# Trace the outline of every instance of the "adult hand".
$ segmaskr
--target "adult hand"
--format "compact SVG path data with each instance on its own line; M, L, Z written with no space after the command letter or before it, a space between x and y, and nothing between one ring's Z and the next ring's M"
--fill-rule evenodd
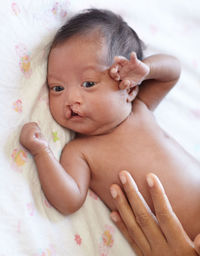
M193 243L186 233L177 217L173 211L163 188L157 176L150 174L147 177L147 182L155 210L155 216L152 212L138 189L136 184L130 174L126 171L122 171L119 175L125 193L125 195L119 185L113 184L111 187L111 195L113 196L115 205L118 211L114 211L111 213L111 217L117 226L129 242L136 254L140 256L195 256L200 255L200 235L197 236ZM128 199L127 202L126 195Z

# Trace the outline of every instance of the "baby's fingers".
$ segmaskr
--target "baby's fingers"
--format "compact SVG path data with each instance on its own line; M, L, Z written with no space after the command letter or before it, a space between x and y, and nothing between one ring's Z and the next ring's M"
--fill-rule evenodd
M110 73L111 79L112 77L115 81L119 81L120 79L119 71L120 67L118 64L114 64L110 69Z
M130 61L128 59L122 56L115 56L114 59L114 63L118 64L118 65L122 66L128 63Z
M133 65L134 64L138 62L137 56L135 52L131 52L130 57L130 61Z
M126 89L130 89L132 86L132 82L131 84L130 80L122 80L119 85L119 88L122 90Z
M110 69L110 75L114 80L119 81L120 79L120 71L122 67L126 64L127 64L128 60L125 57L121 56L115 56L114 58L114 62Z

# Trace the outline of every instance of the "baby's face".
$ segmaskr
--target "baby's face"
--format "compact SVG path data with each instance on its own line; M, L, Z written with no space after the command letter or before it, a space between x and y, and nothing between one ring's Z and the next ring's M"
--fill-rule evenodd
M126 96L126 91L118 89L118 84L109 75L108 68L105 63L106 48L97 40L91 37L77 36L70 39L66 42L53 48L49 56L47 80L48 78L49 96L50 110L53 117L59 124L78 133L89 135L95 135L109 132L125 119L130 112L130 103L127 103Z

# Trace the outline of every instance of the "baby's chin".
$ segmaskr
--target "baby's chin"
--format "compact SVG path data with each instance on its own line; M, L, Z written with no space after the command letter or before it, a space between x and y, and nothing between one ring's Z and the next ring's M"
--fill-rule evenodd
M94 128L92 127L88 127L80 128L82 127L72 129L72 128L61 124L62 127L76 133L77 135L82 136L96 136L105 134L110 133L110 131L114 129L114 127L112 128L107 129L103 127Z
M76 129L78 130L73 132L76 132L78 134L80 134L80 136L95 136L108 134L112 132L116 127L117 126L113 126L111 127L99 127L96 129L90 129L86 130Z

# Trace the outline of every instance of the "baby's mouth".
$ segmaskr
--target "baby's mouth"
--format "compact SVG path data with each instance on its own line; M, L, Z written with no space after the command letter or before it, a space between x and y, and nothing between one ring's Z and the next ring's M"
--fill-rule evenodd
M82 112L78 111L80 110L75 108L76 107L69 106L66 112L66 117L68 120L71 119L78 119L83 117Z
M80 117L81 119L82 115L77 111L75 111L71 109L71 117L70 115L71 118L78 117L76 118Z
M79 114L71 110L71 114L72 118L74 116L79 116Z

